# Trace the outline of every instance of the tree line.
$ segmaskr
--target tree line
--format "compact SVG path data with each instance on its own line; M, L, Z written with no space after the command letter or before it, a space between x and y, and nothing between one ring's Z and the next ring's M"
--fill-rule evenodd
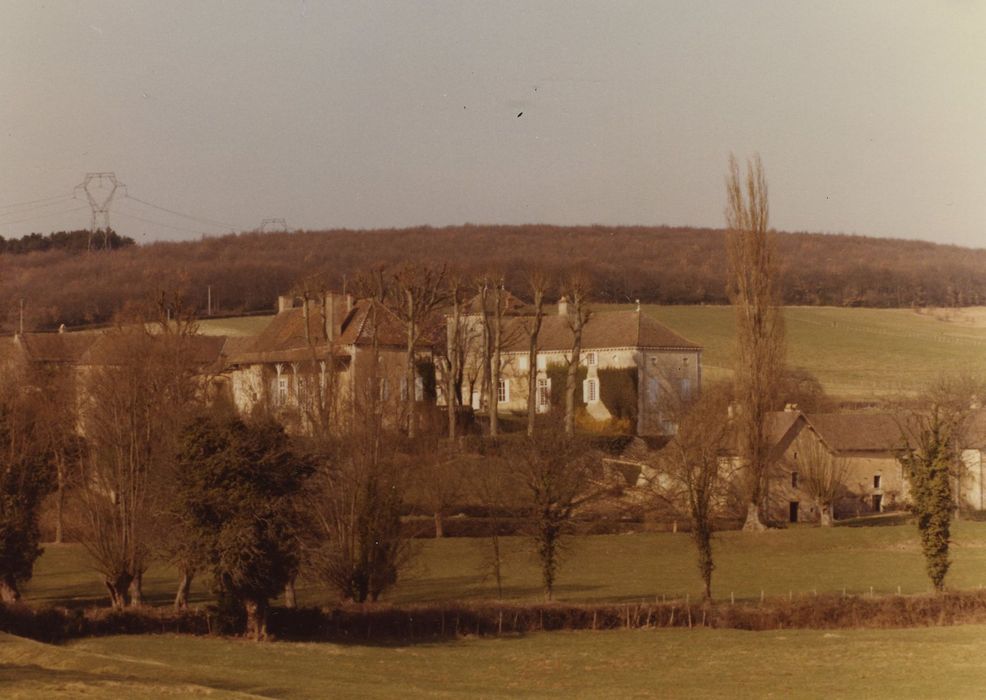
M119 234L113 230L97 232L94 237L89 230L56 231L45 234L35 232L16 238L5 238L0 235L0 254L21 255L31 253L51 251L64 251L74 254L86 253L89 249L91 237L95 239L95 244L98 248L114 250L135 245L134 239Z
M635 227L479 226L467 225L442 228L300 231L293 233L245 233L185 242L123 247L112 255L77 255L75 250L55 249L6 258L8 273L0 282L0 292L8 301L8 322L22 297L29 328L44 328L108 321L127 299L143 298L160 288L184 288L192 307L204 314L211 290L212 310L230 313L272 310L274 298L301 276L317 273L326 275L339 290L353 274L371 265L442 260L473 276L489 269L505 270L505 287L516 294L524 290L527 278L537 269L559 277L575 267L585 270L598 301L614 303L714 304L728 303L726 237L723 230L680 227ZM780 301L784 304L889 307L986 305L986 251L914 241L798 232L777 234Z

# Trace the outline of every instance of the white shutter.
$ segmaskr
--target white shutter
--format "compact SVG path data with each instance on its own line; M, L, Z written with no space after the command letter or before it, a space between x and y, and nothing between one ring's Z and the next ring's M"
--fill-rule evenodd
M504 403L510 402L510 384L511 384L509 379L504 379Z

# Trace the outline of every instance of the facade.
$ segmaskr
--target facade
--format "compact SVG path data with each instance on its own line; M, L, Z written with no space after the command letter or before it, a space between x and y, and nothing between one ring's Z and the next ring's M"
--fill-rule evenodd
M294 297L280 297L278 314L259 335L242 343L228 356L225 372L231 398L238 411L245 414L261 410L276 416L292 431L303 432L311 430L316 422L328 422L343 427L361 407L371 403L390 412L396 422L407 395L406 331L402 323L384 305L372 300L355 300L349 295L328 293L318 300L312 300L296 305ZM418 367L414 389L417 400L429 398L433 384L433 360L430 345L423 341L417 351Z
M662 410L671 396L686 397L700 391L702 347L689 341L641 311L637 310L593 312L583 330L579 375L580 406L590 420L613 425L622 432L650 435L666 434L673 429ZM545 313L538 336L535 385L530 387L529 366L529 338L530 310L519 304L511 304L506 312L500 353L501 369L500 381L490 397L485 397L481 387L482 333L476 330L470 331L470 337L479 337L467 353L467 378L462 387L463 397L470 397L473 409L482 410L495 398L500 413L526 414L530 392L536 392L536 410L547 413L560 401L564 390L565 376L574 338L564 298L555 313ZM467 329L482 321L473 315L463 326ZM468 367L478 367L479 371L469 374Z

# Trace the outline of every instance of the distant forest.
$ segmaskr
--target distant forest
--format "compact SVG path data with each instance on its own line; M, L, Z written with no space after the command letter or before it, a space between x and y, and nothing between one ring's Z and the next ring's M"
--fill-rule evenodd
M72 231L61 231L48 234L31 233L21 237L7 239L0 235L0 254L23 254L53 250L61 250L74 253L88 252L90 232L86 230L74 230ZM106 234L97 231L92 240L92 247L102 249L108 248L115 249L135 245L134 239L120 235L111 230Z
M148 298L158 290L182 288L190 302L204 315L211 285L214 313L273 311L277 294L287 292L298 279L313 273L325 274L338 286L369 266L412 260L448 264L467 276L486 271L503 271L511 291L524 298L526 272L538 266L560 278L576 267L591 275L598 301L676 304L726 304L725 285L726 265L723 230L673 227L638 227L476 226L468 225L442 228L310 231L290 233L245 233L185 242L126 245L113 251L79 255L77 247L57 247L28 254L0 256L0 287L10 329L19 299L24 298L27 325L39 329L107 321L126 301ZM986 305L986 249L972 249L914 241L846 235L778 233L783 299L785 304L886 307Z

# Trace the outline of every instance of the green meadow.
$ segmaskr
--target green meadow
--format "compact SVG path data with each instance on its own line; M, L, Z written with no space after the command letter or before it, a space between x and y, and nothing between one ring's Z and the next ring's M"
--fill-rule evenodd
M817 376L828 393L842 399L863 399L916 391L942 372L967 372L986 376L986 308L923 310L820 307L786 307L785 312L789 364L809 370ZM679 333L704 346L703 367L706 378L725 378L731 373L734 337L733 308L726 306L667 306L645 305L644 310ZM248 335L258 333L270 319L269 315L201 321L202 331L209 334ZM604 306L600 308L631 308L626 306Z
M55 647L0 634L0 696L25 698L210 696L216 698L565 697L894 698L981 697L986 658L982 651L986 625L912 629L743 631L692 629L544 633L496 638L467 638L418 644L254 643L243 640L162 635L87 638ZM858 595L928 592L915 526L896 515L868 521L850 521L833 528L798 526L756 534L729 531L717 535L714 589L718 600L799 597L828 593ZM685 533L636 533L571 538L558 580L557 595L563 601L612 602L697 597L700 591L691 541ZM395 604L495 598L496 588L488 573L488 541L457 538L416 542L416 560L384 602ZM84 549L77 545L48 545L24 594L28 604L106 605L106 597ZM976 589L986 584L986 523L965 520L955 523L948 585L956 589ZM513 537L504 540L504 597L516 601L538 601L541 595L538 569L527 540ZM157 564L145 576L145 590L152 604L168 605L177 582L174 570ZM335 596L318 582L301 581L298 598L302 605L332 604ZM199 579L193 587L192 605L210 603L209 582Z
M57 647L0 634L0 693L7 698L95 697L155 698L181 696L220 698L458 698L646 698L981 698L986 665L982 642L986 625L902 630L796 631L752 632L700 629L541 633L523 637L466 639L451 642L395 646L283 643L260 644L239 640L161 636L91 638Z
M755 534L733 531L718 533L715 544L716 568L713 581L714 596L722 600L815 595L829 593L865 594L920 593L930 590L914 524L899 524L893 515L873 522L891 523L881 526L820 528L811 526L798 526ZM687 534L662 532L572 537L568 541L555 593L561 601L582 602L646 601L662 598L697 598L701 591L693 546ZM440 540L416 540L414 561L385 600L394 604L497 598L496 585L489 572L489 542L481 538L448 538ZM105 604L106 593L83 548L77 545L48 545L24 594L28 602L39 604ZM946 580L953 589L976 589L986 584L986 523L962 520L954 524L952 552L954 562ZM513 601L541 600L540 572L528 540L516 536L503 539L503 595ZM153 604L167 604L173 595L178 577L169 567L158 563L145 575L145 592ZM300 605L328 605L336 601L332 592L315 581L300 581L298 592ZM210 600L208 580L198 579L193 586L193 603Z

